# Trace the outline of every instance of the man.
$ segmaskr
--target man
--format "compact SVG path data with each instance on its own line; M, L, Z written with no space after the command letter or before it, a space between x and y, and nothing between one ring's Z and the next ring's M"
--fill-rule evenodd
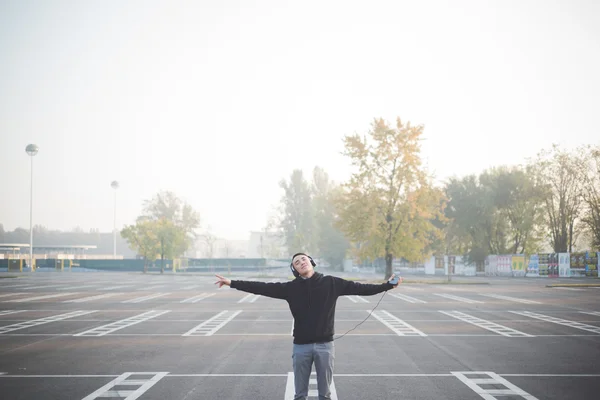
M221 287L225 285L238 290L274 298L286 300L294 319L294 340L292 357L295 380L295 400L307 400L310 374L314 363L317 376L317 383L320 400L331 399L330 387L332 379L334 363L334 325L336 301L339 296L350 295L374 295L397 287L400 282L393 284L388 282L381 284L362 284L337 277L324 275L313 270L316 264L311 257L304 253L298 253L293 256L290 267L296 278L292 281L280 283L269 283L252 281L230 280L216 274L218 280L214 283Z

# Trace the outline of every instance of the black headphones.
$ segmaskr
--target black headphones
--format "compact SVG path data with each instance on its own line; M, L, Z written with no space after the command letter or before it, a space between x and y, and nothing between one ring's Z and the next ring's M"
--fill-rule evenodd
M303 255L309 258L310 261L313 268L316 267L316 264L312 257L304 253L297 253L292 256L292 261L290 264L290 268L295 277L298 278L300 275L295 269L293 266L293 261L295 257L299 255Z

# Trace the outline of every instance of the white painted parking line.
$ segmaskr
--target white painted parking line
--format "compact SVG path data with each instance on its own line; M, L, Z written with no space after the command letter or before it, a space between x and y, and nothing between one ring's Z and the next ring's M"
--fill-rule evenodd
M63 287L66 285L62 284L57 284L55 285L44 285L30 286L23 288L24 290L39 289L45 289L52 288Z
M334 373L332 377L346 377L369 378L377 377L390 378L426 378L449 377L456 377L451 373L392 373L354 374ZM274 373L239 374L231 373L227 374L199 373L186 373L174 374L169 373L165 378L195 378L210 377L217 378L221 377L228 378L241 378L254 377L258 378L265 377L278 377L287 378L289 374L285 373L276 374ZM16 374L9 374L5 372L0 372L0 378L8 378L12 379L17 378L37 379L42 378L56 378L60 379L69 378L115 378L119 376L114 374L71 374L65 375L58 374L54 375L48 374L28 374L24 375ZM506 374L498 374L498 376L505 377L524 377L535 378L539 377L572 378L600 378L600 374L550 374L520 373L512 374L508 373Z
M139 291L143 291L154 290L158 288L160 288L165 286L167 285L162 284L160 285L154 285L148 286L138 289L135 290Z
M18 295L25 294L23 293L6 293L8 294L4 294L0 295L0 298L4 297L8 297Z
M27 287L34 286L34 285L30 283L25 283L27 284L23 284L9 285L3 286L3 288L22 288Z
M161 379L169 373L167 372L128 372L121 375L115 379L84 398L81 400L92 400L100 398L122 398L126 400L133 400L138 399L141 395L147 391ZM117 386L138 386L138 388L134 390L113 389ZM129 376L135 379L128 380ZM144 378L144 377L153 376L150 378Z
M67 300L63 302L65 303L78 303L91 301L112 297L123 293L114 292L112 293L108 293L97 295L80 298L71 300Z
M204 293L185 299L179 302L182 303L197 303L197 302L215 295L215 293Z
M19 323L0 327L0 334L4 334L4 333L31 327L72 318L96 312L96 310L89 310L85 311L74 311L67 313L33 320L21 322Z
M574 291L583 291L586 289L578 288L562 287L553 287L553 289L565 290Z
M354 295L350 295L348 296L344 296L346 297L350 300L355 303L361 302L365 303L369 303L370 301L360 296Z
M259 295L250 293L238 301L238 303L253 303L261 296Z
M215 333L239 314L243 311L241 310L235 311L231 311L225 310L211 318L198 325L182 335L183 336L211 336Z
M534 336L499 324L478 318L458 311L452 311L448 312L444 311L438 311L441 313L479 327L504 336L511 337L534 337Z
M284 398L284 400L293 400L295 395L295 388L294 384L295 376L293 372L288 372L287 377L286 388ZM318 398L317 382L316 378L312 378L312 375L316 377L316 373L312 371L309 381L309 385L308 398ZM338 400L337 392L335 386L333 379L332 380L330 388L331 395L330 400Z
M136 298L123 301L120 303L138 303L153 299L154 299L166 296L172 294L170 293L156 293L158 294L149 295Z
M128 287L131 287L135 285L118 285L116 286L111 286L97 289L100 290L111 290L120 289Z
M504 396L519 397L528 400L538 400L537 398L521 389L495 373L487 371L459 371L451 373L485 400L494 400L498 398L494 396L506 397ZM499 389L495 388L485 389L479 385L485 385L504 386L506 389ZM477 378L469 378L468 375L477 375ZM486 377L481 378L482 375Z
M75 334L72 336L92 336L96 337L105 335L130 326L143 322L170 312L170 310L152 310L147 312L131 317L121 320L105 325L94 328L86 331Z
M48 295L37 296L11 300L4 301L7 302L25 302L38 300L42 300L51 298L62 297L71 295L80 294L77 292L71 292L67 293L63 293Z
M0 316L23 312L28 311L26 310L4 310L0 311Z
M399 336L427 336L427 335L406 322L401 320L385 310L375 311L370 314L373 316L398 335Z
M406 301L410 303L427 303L427 302L413 297L397 293L389 293L389 295L402 300Z
M479 295L494 298L521 303L526 304L541 304L541 302L530 300L518 298L507 296L495 294L489 294L479 293Z
M452 295L450 294L438 293L434 293L435 295L453 300L466 303L472 304L479 303L483 303L482 301L474 300L459 296Z
M86 289L98 287L97 283L93 285L83 285L81 286L77 285L77 289L79 290L82 289ZM55 290L69 290L73 288L73 286L69 285L69 286L62 288L58 288Z
M183 290L191 290L196 288L200 286L198 285L193 285L184 287L180 288Z
M526 311L521 312L519 311L509 311L513 313L544 321L577 329L595 333L600 335L600 327L585 324L574 321L553 317L537 313Z
M400 287L404 290L417 291L421 291L425 290L423 288L408 286L403 285Z
M589 312L584 311L580 311L580 313L591 315L598 316L600 316L600 312L596 311L587 311Z

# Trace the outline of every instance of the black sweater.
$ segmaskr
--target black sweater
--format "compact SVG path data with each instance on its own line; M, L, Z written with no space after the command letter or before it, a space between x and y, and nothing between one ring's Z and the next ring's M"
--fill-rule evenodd
M278 299L283 299L287 301L291 312L294 318L294 328L293 335L295 344L319 343L333 341L334 331L335 307L338 296L349 295L374 295L394 288L390 283L377 284L362 284L337 277L325 275L315 272L311 278L305 279L299 277L292 281L280 283L270 283L251 281L232 280L230 287L239 290Z

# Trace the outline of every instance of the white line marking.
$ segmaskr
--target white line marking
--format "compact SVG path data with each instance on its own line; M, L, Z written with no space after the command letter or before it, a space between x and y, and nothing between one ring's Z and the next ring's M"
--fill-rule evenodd
M28 310L3 310L1 311L0 312L0 316L23 312Z
M161 379L169 373L167 372L128 372L121 375L115 379L84 398L81 400L93 400L99 398L104 398L108 397L115 398L124 398L124 400L134 400L139 398L144 393L157 383ZM124 390L120 389L114 390L112 389L117 386L140 386L135 390ZM126 379L133 375L138 375L145 376L154 375L149 379L145 378L128 380Z
M398 335L399 336L427 336L427 335L409 324L396 317L390 313L384 310L379 311L374 311L371 315L373 316Z
M9 294L4 294L0 295L0 298L4 297L8 297L18 295L25 294L23 293L7 293Z
M295 390L294 383L295 377L293 372L288 372L287 376L286 387L284 398L284 400L293 400L295 395ZM318 398L317 380L311 378L309 381L309 387L308 398ZM331 395L330 400L338 400L337 392L333 378L332 380L330 388ZM310 376L316 376L316 372L312 372Z
M81 332L72 336L92 336L96 337L105 335L130 326L137 324L170 312L170 310L166 310L160 311L156 310L152 310L147 312L131 317L108 324L104 325L82 332Z
M243 311L240 310L236 311L231 311L225 310L211 318L198 325L182 335L183 336L211 336Z
M202 294L185 299L179 302L182 303L195 303L199 301L215 295L215 293L202 293Z
M155 285L147 286L136 290L139 291L145 291L152 290L166 286L167 285L162 284L160 285Z
M389 295L402 300L406 301L410 303L427 303L427 302L413 297L397 293L389 293Z
M355 303L361 302L366 303L370 303L370 301L366 299L361 296L355 295L349 295L351 296L346 296L347 298Z
M172 294L170 293L156 293L158 294L149 295L136 298L123 301L120 302L122 303L138 303L153 299L154 299L166 296Z
M580 311L580 313L588 314L589 315L600 316L600 312L596 311L590 311L588 312L584 311Z
M96 310L92 310L90 311L75 311L71 312L48 317L38 319L26 321L14 324L0 327L0 334L4 334L4 333L27 328L40 325L49 323L80 316L96 312Z
M444 377L455 377L456 375L449 373L433 373L429 374L423 373L405 374L333 374L334 377L411 377L421 378ZM179 378L216 377L258 377L288 377L288 374L168 374L164 378ZM120 375L87 375L85 374L79 375L11 375L0 371L0 378L58 378L62 379L67 378L115 378ZM545 377L568 378L599 378L600 374L497 374L503 377Z
M62 297L71 295L80 294L77 292L70 292L68 293L64 293L48 295L24 298L12 300L8 300L5 302L26 302L30 301L46 299L58 297Z
M496 400L498 396L518 396L528 400L538 400L538 399L511 383L494 372L480 371L453 371L452 374L485 400ZM501 385L506 387L506 389L485 389L478 385ZM486 375L488 378L468 378L467 375Z
M478 303L483 303L482 301L474 300L473 300L459 296L452 295L450 294L438 293L434 293L435 295L453 300L471 304Z
M422 288L407 286L401 285L402 289L413 291L423 291L423 288Z
M92 284L94 285L83 285L81 286L77 285L77 288L78 290L83 289L94 288L98 286L97 284ZM73 288L73 286L69 285L69 286L63 288L59 288L55 289L60 291L63 290L69 290Z
M191 290L196 288L200 286L198 285L193 285L184 287L180 288L183 290Z
M553 287L553 289L565 290L574 291L583 291L586 289L578 288L562 287Z
M65 303L78 303L91 301L101 299L112 297L124 293L113 292L115 293L108 293L97 295L91 296L75 299L63 301Z
M122 288L134 286L135 285L119 285L115 286L111 286L97 289L100 290L111 290L120 289Z
M58 284L56 285L45 285L29 286L22 289L28 290L35 289L44 289L60 287L66 286L63 284Z
M507 296L495 294L488 294L480 293L481 296L491 297L494 298L516 302L526 304L541 304L540 302L536 301L518 298Z
M259 295L250 293L238 301L238 303L253 303L261 296Z
M521 312L515 311L511 311L509 312L529 317L547 322L555 323L556 324L566 326L577 329L592 332L600 335L600 327L585 324L574 321L557 318L537 313L526 311Z
M490 331L498 334L503 336L512 337L534 337L534 335L530 335L525 333L502 325L482 319L457 311L452 311L448 312L444 311L439 311L439 312L452 317L468 323Z
M33 284L29 283L25 284L23 284L9 285L3 286L3 288L21 288L33 286Z

